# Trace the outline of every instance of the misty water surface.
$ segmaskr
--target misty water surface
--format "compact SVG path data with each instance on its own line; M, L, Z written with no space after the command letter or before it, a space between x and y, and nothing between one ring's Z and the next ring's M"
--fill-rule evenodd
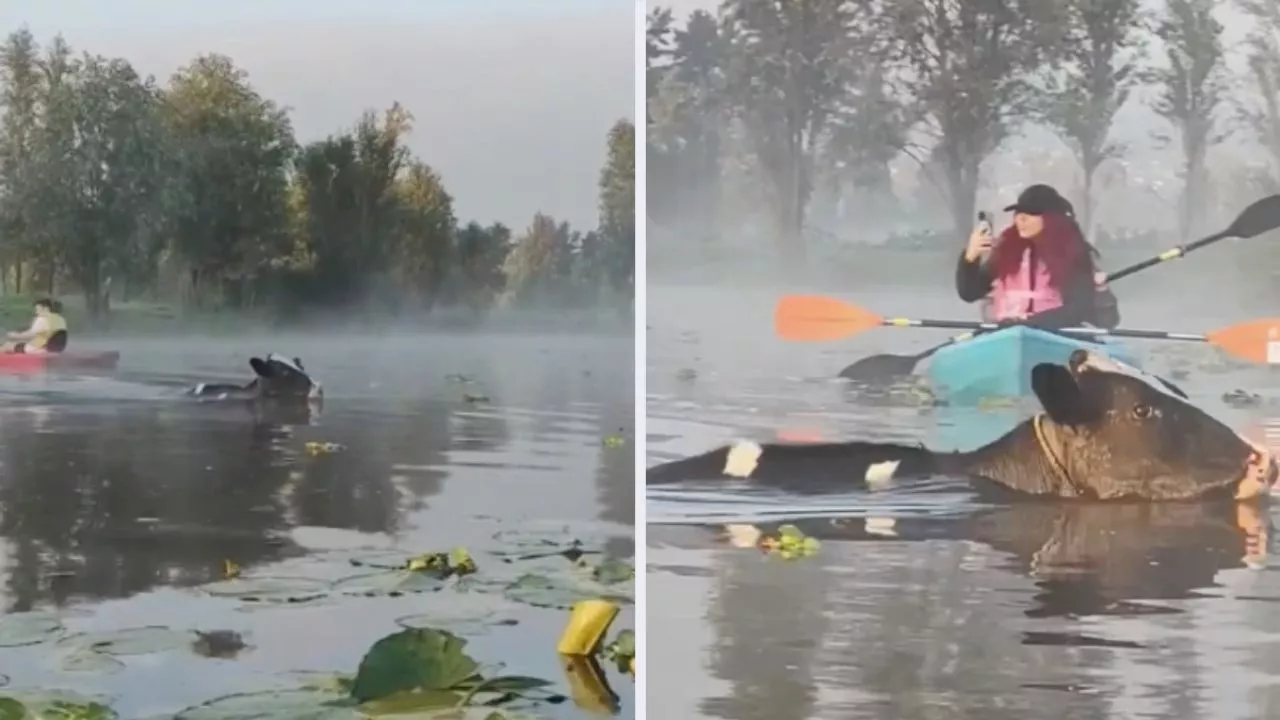
M1263 718L1280 713L1280 560L1265 552L1269 517L1228 507L1183 506L1083 509L982 507L946 481L917 490L799 499L768 493L730 493L709 485L648 490L648 711L660 717L715 717L733 720L798 720L804 718ZM772 336L772 303L784 292L830 292L894 316L972 318L976 312L953 299L948 257L903 256L895 268L849 268L856 281L759 286L725 277L699 284L650 282L648 293L648 464L703 451L734 437L774 439L783 434L944 444L975 417L955 409L926 407L909 391L880 397L850 396L832 376L851 361L875 351L912 352L946 339L944 332L884 328L844 342L787 345ZM1127 327L1195 331L1275 313L1270 289L1237 274L1225 251L1208 263L1183 260L1116 285ZM1196 402L1254 437L1264 438L1280 416L1280 373L1235 365L1207 347L1165 344L1139 345L1149 367L1175 376ZM789 562L726 546L713 531L724 522L775 523L798 517L805 531L825 539L818 557ZM1260 394L1260 402L1248 408L1227 407L1221 394L1239 388ZM1000 410L988 420L1011 423L1018 410Z
M247 611L191 588L221 578L228 558L248 573L297 575L312 552L359 547L435 551L462 545L484 551L501 531L567 526L627 557L633 550L633 343L621 333L611 337L446 334L413 338L279 337L81 342L124 350L120 373L110 377L0 376L0 605L6 611L61 608L72 630L110 630L146 625L241 631L251 647L232 660L211 660L187 652L130 658L124 670L113 674L61 673L46 646L0 649L0 670L15 691L21 687L67 688L114 698L123 718L155 717L226 694L290 684L280 673L309 670L352 672L372 641L399 629L394 618L438 611L441 627L472 636L468 651L482 663L505 663L504 673L540 676L564 685L554 645L568 613L508 603L499 610L511 621L491 628L450 628L450 622L475 596L420 595L345 599L313 605ZM263 415L236 403L200 403L173 396L182 384L202 380L243 381L252 376L246 359L273 351L299 356L327 391L321 414ZM625 718L632 715L630 680L613 675ZM341 443L345 451L313 456L305 451L309 441ZM580 717L572 702L550 710L550 717ZM634 615L627 609L614 628L632 627ZM609 435L627 439L621 447L605 447Z

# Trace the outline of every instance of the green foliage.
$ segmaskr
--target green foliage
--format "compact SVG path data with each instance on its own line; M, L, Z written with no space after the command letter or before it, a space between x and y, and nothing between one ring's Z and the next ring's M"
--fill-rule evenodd
M116 720L120 716L109 707L98 702L61 699L54 697L25 702L13 697L0 696L0 720L27 720L33 718L41 720Z
M1257 93L1252 103L1242 98L1241 116L1246 125L1267 151L1273 166L1280 167L1280 32L1280 6L1270 0L1239 0L1237 4L1251 21L1253 26L1245 42L1248 65L1247 82ZM1277 185L1277 176L1264 177L1265 192L1274 192Z
M582 238L579 251L586 257L587 265L579 275L593 277L599 274L606 278L615 291L630 293L634 283L635 231L635 129L632 123L620 120L609 132L607 160L600 177L600 230L598 236Z
M1137 67L1143 48L1141 7L1138 0L1074 0L1066 4L1064 56L1052 78L1045 101L1044 118L1072 148L1084 174L1086 190L1081 216L1087 227L1092 205L1092 183L1094 172L1104 160L1120 156L1125 148L1108 139L1116 114L1129 98L1130 92L1138 80Z
M540 679L520 676L484 677L480 671L480 665L465 652L466 641L446 631L428 628L409 628L382 638L369 649L361 661L349 691L350 697L367 708L381 711L461 707L482 704L496 706L515 700L538 700L530 694L552 684Z
M407 629L381 639L373 645L361 661L351 691L351 697L360 702L383 698L399 692L416 691L448 691L468 680L477 672L479 665L464 652L466 641L447 632L428 629Z
M1219 125L1221 111L1228 91L1222 34L1224 27L1214 16L1216 4L1213 0L1169 0L1157 20L1155 32L1164 44L1166 65L1150 70L1147 77L1160 88L1151 107L1176 129L1182 152L1184 184L1179 210L1179 225L1183 239L1189 239L1203 206L1207 179L1206 157L1209 146L1226 138ZM1157 136L1167 142L1169 137Z
M610 134L609 161L601 175L601 230L585 233L557 224L549 247L540 213L528 249L513 262L508 256L516 246L505 226L457 222L452 198L440 176L405 144L413 129L413 114L395 102L381 113L366 111L352 126L314 143L298 144L287 109L260 94L230 57L203 54L175 72L165 88L138 75L126 59L76 54L58 37L43 52L29 31L13 32L0 48L0 286L7 292L82 292L90 319L106 315L112 296L165 295L188 307L274 307L291 313L338 306L361 306L380 313L459 305L484 313L500 296L519 303L594 304L602 286L629 294L634 244L634 170L633 129L621 122Z
M805 255L806 239L831 233L814 227L824 213L843 216L849 232L905 222L963 236L972 225L978 189L996 178L983 175L983 164L1030 123L1048 125L1071 147L1084 177L1084 187L1063 187L1089 221L1093 172L1129 150L1111 136L1119 111L1142 93L1177 132L1186 186L1180 207L1187 227L1207 194L1204 151L1221 141L1228 83L1216 13L1224 6L1212 0L1169 0L1153 14L1135 0L973 0L969 2L801 0L783 3L762 0L724 0L715 15L699 10L677 21L668 9L651 9L647 30L649 247L671 238L673 244L751 233L772 239L783 261ZM1269 0L1241 0L1242 8L1257 22L1248 42L1251 80L1261 96L1244 118L1280 164L1280 13ZM915 197L896 198L894 174L904 170L915 176Z
M290 122L285 111L257 94L249 84L247 74L222 55L201 56L174 74L165 97L167 118L181 151L179 174L190 198L174 215L173 249L188 273L190 297L197 305L210 299L208 295L227 293L234 303L247 284L258 280L266 262L289 251L287 192L289 164L296 149Z

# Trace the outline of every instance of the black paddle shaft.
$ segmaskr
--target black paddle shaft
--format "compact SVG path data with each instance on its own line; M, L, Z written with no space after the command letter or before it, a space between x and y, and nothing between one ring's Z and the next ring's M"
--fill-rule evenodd
M1231 236L1231 234L1225 232L1209 236L1185 245L1180 245L1166 252L1107 275L1106 281L1109 283L1163 262L1184 256L1188 253L1199 248Z
M1110 330L1102 328L1084 327L1050 328L1037 326L1032 323L1023 322L1013 323L997 323L953 320L928 320L912 320L909 325L923 328L962 329L969 330L975 334L998 331L1018 326L1024 326L1045 332L1075 339L1088 339L1102 337L1117 337L1155 339L1187 339L1202 340L1204 336L1194 334L1152 330L1118 329ZM900 321L886 321L885 326L901 326L908 323ZM927 351L931 352L943 346Z
M1156 256L1110 274L1106 277L1108 282L1119 279L1157 264L1182 257L1194 250L1229 237L1250 238L1280 228L1280 195L1271 195L1255 202L1243 210L1230 227L1218 233L1187 244L1175 247Z
M1280 228L1280 195L1271 195L1255 202L1241 212L1229 228L1221 232L1184 245L1177 246L1158 255L1108 275L1107 282L1114 281L1163 262L1183 257L1190 252L1228 237L1249 238ZM858 379L871 376L910 374L918 363L955 342L955 338L914 355L879 354L867 357L852 364L840 373L841 378ZM912 322L913 326L926 327L966 329L979 333L988 332L1004 327L993 323L972 323L961 321ZM1121 331L1110 333L1103 331L1095 335L1159 339L1197 339L1197 337L1178 333L1165 333L1150 331ZM1089 334L1079 338L1090 341ZM901 324L887 323L896 326Z

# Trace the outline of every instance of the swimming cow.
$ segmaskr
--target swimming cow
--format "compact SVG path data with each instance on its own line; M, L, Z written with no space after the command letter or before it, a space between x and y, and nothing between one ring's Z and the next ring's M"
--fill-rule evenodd
M647 471L647 485L720 477L734 477L799 493L828 492L882 486L899 478L950 475L972 477L974 488L1027 496L1092 499L1184 500L1206 498L1248 499L1268 495L1277 478L1277 465L1271 454L1152 379L1096 353L1077 349L1066 365L1042 364L1032 368L1032 387L1044 411L990 444L969 452L936 453L922 447L866 442L799 444L762 444L742 442L697 456L655 466Z
M245 385L210 383L201 383L189 389L186 394L200 398L215 399L273 400L285 402L295 401L304 402L318 400L324 396L322 386L311 378L297 358L292 359L273 353L264 358L252 357L249 361L256 377Z

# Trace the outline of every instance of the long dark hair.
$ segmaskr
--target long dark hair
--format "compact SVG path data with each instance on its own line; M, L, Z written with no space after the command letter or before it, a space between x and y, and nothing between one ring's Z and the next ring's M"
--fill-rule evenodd
M1100 253L1086 238L1074 214L1074 207L1063 197L1061 211L1042 214L1044 225L1042 235L1048 236L1035 245L1037 256L1045 265L1055 284L1060 287L1067 282L1082 260L1088 261L1090 274L1096 269ZM1010 224L1000 235L999 241L992 252L988 263L995 277L1002 277L1018 270L1023 253L1032 246L1032 240L1021 237L1014 224Z
M1100 259L1100 251L1088 239L1076 216L1073 205L1067 198L1061 198L1063 209L1063 215L1070 220L1072 226L1078 238L1088 249L1091 258L1096 266L1096 261Z

